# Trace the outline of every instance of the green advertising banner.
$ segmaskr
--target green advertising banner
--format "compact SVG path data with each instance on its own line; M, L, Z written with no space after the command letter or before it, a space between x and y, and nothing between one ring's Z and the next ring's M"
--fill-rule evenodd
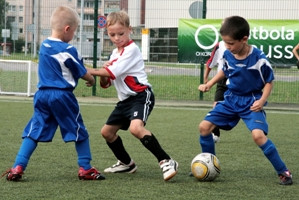
M299 42L299 20L248 20L250 27L250 35L248 43L255 46L263 51L273 66L290 66L295 65L296 59L293 55L292 50ZM178 38L178 61L182 63L205 63L210 56L214 45L221 40L221 37L219 31L222 20L218 19L179 19Z

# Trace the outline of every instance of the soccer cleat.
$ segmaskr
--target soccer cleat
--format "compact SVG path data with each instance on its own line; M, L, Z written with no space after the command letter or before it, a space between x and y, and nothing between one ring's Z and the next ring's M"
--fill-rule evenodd
M98 170L93 167L88 170L84 170L81 166L78 173L78 176L81 181L82 180L104 180L105 178L106 177L102 175Z
M137 164L136 166L133 160L131 160L131 162L127 165L118 160L117 163L110 167L105 169L104 172L109 173L134 173L137 169Z
M288 170L286 171L281 174L279 174L280 182L281 185L292 185L293 181L292 180L292 175L290 171Z
M213 138L214 143L216 143L220 142L220 137L216 135L213 133L212 132Z
M4 173L3 172L2 177L6 175L6 179L9 181L19 181L22 177L23 173L24 175L23 171L23 167L19 165L18 165L14 168L12 168L8 170Z
M169 180L177 174L178 164L175 160L171 159L167 160L167 159L160 161L159 165L160 165L161 170L162 168L163 176L164 180L167 181Z

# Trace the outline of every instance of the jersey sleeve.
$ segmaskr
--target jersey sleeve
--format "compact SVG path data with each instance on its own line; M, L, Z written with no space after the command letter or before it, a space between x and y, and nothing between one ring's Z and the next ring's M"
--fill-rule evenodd
M65 61L65 66L70 69L70 70L72 74L75 79L78 79L85 75L87 72L87 71L83 63L83 59L78 55L77 49L72 46L69 47L69 52L68 56L69 56Z
M128 48L124 48L123 52L121 52L121 54L117 59L113 60L112 61L112 65L110 65L107 69L111 76L112 81L113 80L120 76L120 75L125 74L129 71L131 71L132 67L136 66L136 65L140 60L138 56L135 56L140 54L140 51L138 47L134 45Z
M212 68L217 65L217 61L219 58L217 56L217 51L219 48L219 43L217 43L213 49L211 53L211 55L207 62L206 63L206 67L208 68Z

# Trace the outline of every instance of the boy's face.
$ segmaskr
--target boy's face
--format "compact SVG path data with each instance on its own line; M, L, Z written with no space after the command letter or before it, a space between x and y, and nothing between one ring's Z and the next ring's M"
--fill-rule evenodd
M244 36L244 38L240 40L236 40L232 38L229 36L222 36L222 40L223 40L227 49L233 54L238 55L244 52L242 52L244 48L244 47L247 43L248 37L246 36Z
M127 45L130 40L131 27L127 27L122 25L118 23L111 25L107 28L107 31L111 41L118 47L116 48L122 48Z

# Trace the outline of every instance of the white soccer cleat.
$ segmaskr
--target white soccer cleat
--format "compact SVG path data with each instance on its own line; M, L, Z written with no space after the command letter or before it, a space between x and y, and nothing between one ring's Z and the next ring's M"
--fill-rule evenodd
M134 173L137 169L137 165L133 162L135 161L131 160L130 164L127 165L118 160L117 163L110 167L105 169L104 172L107 173Z
M167 181L169 180L177 174L178 164L175 160L171 159L167 160L166 159L159 162L161 163L159 163L161 170L162 168L163 176L164 180Z
M213 138L214 143L216 143L220 142L220 137L219 137L215 135L214 136L214 132L213 134L212 132Z

